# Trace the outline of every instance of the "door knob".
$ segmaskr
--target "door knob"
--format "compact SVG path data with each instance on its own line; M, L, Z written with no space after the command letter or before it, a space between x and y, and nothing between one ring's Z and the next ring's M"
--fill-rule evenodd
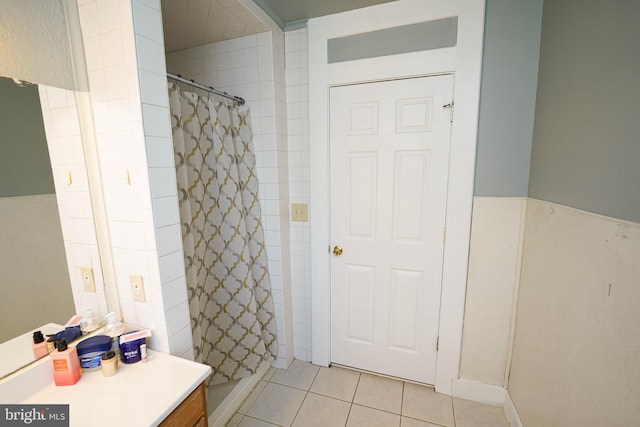
M335 247L334 245L333 251L332 251L335 256L340 256L343 252L343 250L341 246L337 245Z

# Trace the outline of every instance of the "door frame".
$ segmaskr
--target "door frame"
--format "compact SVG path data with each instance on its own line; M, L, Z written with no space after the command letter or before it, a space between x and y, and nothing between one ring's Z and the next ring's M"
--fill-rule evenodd
M330 248L329 139L329 90L331 86L449 73L454 73L455 118L452 124L446 222L447 229L443 263L439 334L439 350L436 363L435 384L436 391L451 395L453 381L459 378L459 371L469 249L479 105L485 4L476 0L401 0L363 9L313 19L308 22L309 54L309 107L310 155L313 160L310 165L310 184L312 284L312 362L326 367L330 362ZM327 40L334 38L443 18L458 16L458 39L455 47L328 64L327 59Z

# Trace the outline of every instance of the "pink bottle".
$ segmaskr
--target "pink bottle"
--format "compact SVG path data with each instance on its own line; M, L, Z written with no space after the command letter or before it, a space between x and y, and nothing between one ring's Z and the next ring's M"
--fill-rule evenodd
M65 339L60 339L57 346L57 350L49 354L52 361L53 367L54 381L57 386L73 385L80 379L81 375L80 364L76 348L74 347L68 348L68 345Z
M35 359L38 359L48 354L47 344L44 339L44 337L41 331L37 331L33 333L33 342L32 346Z

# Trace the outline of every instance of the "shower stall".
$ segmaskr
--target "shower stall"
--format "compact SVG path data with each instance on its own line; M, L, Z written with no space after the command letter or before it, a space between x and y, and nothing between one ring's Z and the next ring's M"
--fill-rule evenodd
M288 191L279 183L286 182L287 160L279 156L286 151L285 118L284 34L278 30L272 31L250 14L244 16L249 35L231 31L215 41L201 33L199 38L187 33L196 31L195 17L188 15L186 22L176 23L172 2L163 2L164 33L170 107L189 305L195 360L212 366L214 372L207 385L207 402L211 425L224 425L271 365L285 368L292 355L287 357L281 337L285 316L283 302L283 284L290 281L288 268L289 250L287 230L281 226L288 217Z
M276 360L277 344L271 287L261 214L250 114L242 99L218 93L201 84L170 75L168 76L188 87L181 87L175 82L169 82L169 98L187 287L195 360L213 367L213 372L206 382L210 397L209 405L214 412L214 394L229 387L213 387L220 384L237 385L239 380L256 374Z

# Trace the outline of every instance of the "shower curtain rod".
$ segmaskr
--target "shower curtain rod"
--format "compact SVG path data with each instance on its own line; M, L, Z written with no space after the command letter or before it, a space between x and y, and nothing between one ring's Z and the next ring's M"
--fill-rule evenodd
M167 72L167 77L189 85L197 88L232 100L236 102L241 105L245 105L245 101L243 98L231 95L225 92L220 91L210 86L208 86L198 83L193 80L187 79L179 75Z

